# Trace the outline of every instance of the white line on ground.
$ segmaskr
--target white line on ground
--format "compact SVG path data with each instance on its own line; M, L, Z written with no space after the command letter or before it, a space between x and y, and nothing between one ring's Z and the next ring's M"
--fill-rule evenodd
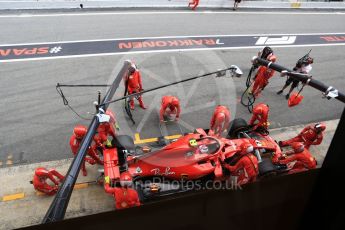
M345 15L345 12L264 12L260 11L254 12L238 12L216 11L201 11L197 12L187 11L150 11L146 12L138 11L131 11L129 12L100 12L94 13L96 12L89 13L83 12L85 13L71 13L45 14L24 14L4 15L0 15L0 18L19 18L42 17L60 17L83 16L94 16L129 15L162 15L170 14L168 15L175 14L209 14L207 15L216 14L242 14L247 15L245 14L258 15Z
M162 50L140 51L132 51L120 53L111 53L89 54L80 55L68 56L64 56L48 57L30 58L22 59L18 59L0 60L0 63L16 62L31 61L48 60L53 59L57 59L80 58L86 57L109 56L121 55L134 54L157 53L185 52L198 51L221 50L229 50L252 49L261 49L265 46L248 46L244 47L233 47L205 48L198 48L182 49ZM345 42L340 44L319 44L295 45L283 46L285 45L279 46L273 46L271 47L278 48L285 48L308 47L316 47L339 46L345 46Z
M7 46L16 46L33 45L54 44L76 43L89 42L115 41L122 40L130 40L143 39L147 40L154 39L168 39L172 38L176 39L180 38L184 38L188 39L189 38L210 37L228 37L249 36L274 36L297 35L295 36L304 35L328 35L345 34L345 32L331 32L329 33L289 33L267 34L239 34L233 35L235 34L227 35L189 35L167 36L145 37L120 38L106 39L101 39L79 40L60 41L46 42L25 43L7 44L0 44L0 47Z

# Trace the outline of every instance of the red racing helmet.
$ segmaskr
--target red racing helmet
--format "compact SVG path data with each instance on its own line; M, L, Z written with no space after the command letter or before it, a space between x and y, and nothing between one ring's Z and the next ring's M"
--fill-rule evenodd
M291 146L293 149L295 153L300 153L304 151L304 146L302 142L293 142L291 145Z
M171 103L171 105L175 107L179 106L179 102L178 98L174 97L173 96Z
M218 113L216 116L216 120L219 122L221 122L225 121L225 114L223 113Z
M43 177L47 176L49 172L46 168L42 167L39 167L35 169L35 175L39 177Z
M252 144L245 142L246 143L242 143L240 147L241 147L241 153L244 155L250 153L254 151L254 148Z
M319 132L317 133L324 131L326 129L326 125L323 123L316 123L314 127L315 127L316 132Z
M257 104L253 109L253 114L257 115L261 115L268 114L269 110L269 106L267 104L261 103L259 104Z
M123 172L122 174L121 172L120 179L120 183L122 187L128 187L132 186L132 182L133 183L131 174L128 172Z
M74 128L73 132L77 139L82 139L84 137L87 132L87 128L85 126L81 125L78 125Z

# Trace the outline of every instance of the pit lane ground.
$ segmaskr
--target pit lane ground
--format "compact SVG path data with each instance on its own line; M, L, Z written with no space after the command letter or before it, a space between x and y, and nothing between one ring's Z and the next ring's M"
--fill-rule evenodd
M7 186L0 186L0 210L8 210L2 213L2 217L0 221L0 229L9 229L22 227L32 225L39 224L48 209L53 197L49 197L35 191L33 187L29 182L32 178L34 169L41 166L46 166L50 168L56 168L63 173L67 172L72 159L68 159L30 164L4 168L0 168L0 184L6 184ZM88 176L84 177L80 175L74 189L66 214L66 218L70 218L94 214L102 212L114 210L114 201L112 197L104 192L103 188L94 182L100 174L97 170L99 166L87 166ZM339 120L338 119L330 121L326 121L327 129L322 143L318 146L311 146L310 150L316 158L318 162L318 167L321 167L322 163L332 139ZM270 131L270 135L277 140L282 140L290 138L296 135L305 126L301 125L285 128L278 128ZM153 140L136 140L137 145L144 142L148 143Z
M214 106L219 103L229 106L232 113L232 118L241 117L248 120L250 116L246 108L239 104L239 99L245 88L245 79L250 67L250 58L259 51L259 47L245 49L131 54L111 56L86 57L14 62L2 62L0 70L1 121L0 130L0 167L65 159L71 156L68 141L74 126L79 123L87 125L89 121L80 119L64 106L55 89L56 83L85 84L101 84L109 82L115 75L125 59L132 59L137 63L142 71L144 88L150 88L158 85L226 67L232 64L238 65L245 73L241 79L224 78L220 79L209 78L162 90L144 96L144 101L150 106L146 112L138 109L133 113L138 125L133 126L124 113L122 103L110 105L117 115L121 129L119 133L133 135L139 133L141 139L161 136L157 117L161 94L177 94L183 102L181 125L186 132L194 127L207 127ZM29 14L1 14L0 26L2 30L0 37L1 44L40 43L48 42L162 36L229 35L239 34L322 33L341 33L345 31L344 22L345 15L331 12L281 12L277 11L232 13L232 12L182 13L171 11L165 14L161 11L122 12L106 11L110 14L87 13L73 14L65 12L35 16L40 13ZM307 87L303 93L305 99L300 106L289 109L284 98L275 94L285 82L277 75L271 81L259 101L269 103L271 110L270 120L273 128L284 127L339 118L344 106L336 100L330 101L323 99L320 92ZM315 59L312 71L314 78L336 87L341 90L345 89L342 65L345 58L345 46L320 46L316 47L289 47L273 48L278 58L278 63L291 68L297 60L312 48L312 55ZM85 88L81 89L65 89L65 94L71 105L85 117L90 117L94 110L92 103L96 98L98 88ZM174 129L169 131L168 135L178 134ZM123 85L116 96L121 96L123 92ZM306 26L305 22L312 22L313 26Z
M132 59L138 63L143 73L145 88L176 80L235 64L242 68L244 75L241 79L219 79L220 85L230 82L231 90L219 92L217 83L212 79L202 81L145 96L144 100L152 106L151 113L137 109L134 115L139 125L133 128L123 112L121 103L110 107L117 113L122 133L131 134L134 138L136 133L140 133L140 139L146 139L160 135L157 118L158 100L161 93L177 93L180 97L191 100L182 110L185 111L192 106L203 105L183 114L182 121L193 127L207 127L214 104L221 100L231 108L232 118L239 117L249 119L250 115L238 100L244 90L245 79L250 66L250 58L258 52L259 48L212 51L199 51L134 55L87 57L79 58L0 63L0 114L1 120L0 131L0 185L0 206L3 214L0 225L1 230L39 223L50 204L51 197L37 196L29 182L36 166L55 167L65 173L71 161L68 140L74 125L81 123L87 125L88 121L81 120L63 106L62 101L54 90L57 82L78 84L83 83L99 83L110 82L124 59ZM274 11L265 13L260 12L218 13L164 13L98 14L68 15L64 12L51 16L41 16L33 17L16 13L9 16L1 13L0 28L0 44L39 43L59 41L147 37L157 36L246 34L309 33L340 33L345 31L343 14L325 13L281 12ZM336 100L330 101L321 98L321 93L308 87L303 93L305 99L300 106L288 109L286 101L283 97L275 94L285 81L276 74L259 100L268 103L272 109L270 119L273 128L284 127L275 138L284 139L295 135L305 124L316 121L327 121L339 118L344 106ZM113 209L113 198L104 193L101 187L93 185L89 186L82 182L94 180L97 173L93 166L87 178L79 178L80 185L73 195L68 210L67 217L90 214ZM312 71L314 78L343 90L345 86L343 65L345 57L344 46L313 47L312 56L316 59ZM96 99L97 89L82 89L66 90L69 101L83 116L91 117L86 111L93 112L92 102ZM290 48L274 48L280 64L292 67L298 58L304 55L312 47L292 47ZM337 122L327 123L327 135L321 147L311 149L312 153L321 161L327 150ZM122 88L117 96L121 96ZM140 125L146 116L146 121Z

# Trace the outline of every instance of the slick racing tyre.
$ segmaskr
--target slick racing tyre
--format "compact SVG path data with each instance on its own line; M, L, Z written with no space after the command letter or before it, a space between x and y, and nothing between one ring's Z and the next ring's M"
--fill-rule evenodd
M132 137L131 137L127 135L120 135L116 136L112 141L112 146L117 148L120 149L126 150L130 152L133 151L135 151L135 145L133 140Z
M240 132L248 130L248 125L246 121L244 119L240 118L236 118L231 122L229 126L230 128L227 138L238 138L238 135Z
M127 158L128 154L136 153L135 152L135 145L133 140L132 137L125 135L118 135L120 136L116 136L112 141L112 146L116 148L117 148L118 157L120 169L120 172L127 171L128 167Z

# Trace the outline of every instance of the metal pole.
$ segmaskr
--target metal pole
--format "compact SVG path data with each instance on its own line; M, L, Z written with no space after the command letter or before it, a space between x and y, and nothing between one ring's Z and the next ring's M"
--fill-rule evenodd
M116 100L106 101L101 104L102 105L108 104L123 100L129 97L133 97L141 95L145 93L146 93L160 89L174 85L201 78L209 76L220 73L220 72L229 70L233 70L236 68L234 67L230 67L228 68L219 70L201 75L188 78L183 80L177 81L163 85L145 90L137 93L135 93L128 95L124 95L123 97L115 99Z
M345 94L344 94L340 92L336 89L331 86L328 86L317 80L313 79L306 75L294 72L291 70L287 68L263 59L256 57L253 58L253 63L256 63L270 68L276 71L286 73L286 74L294 79L298 80L305 84L309 85L314 88L326 94L327 97L328 93L332 91L337 93L336 99L345 103Z
M97 116L95 115L90 124L88 128L88 131L82 142L77 154L74 159L66 175L63 183L60 187L43 220L42 223L46 223L58 221L63 220L69 201L72 192L80 170L80 168L85 157L88 149L93 139L93 137L99 125L99 121ZM105 102L111 100L117 89L122 79L125 75L131 63L127 61L124 64L124 65L113 82L110 88L103 99L101 105L99 107L106 111L108 104L103 104Z

